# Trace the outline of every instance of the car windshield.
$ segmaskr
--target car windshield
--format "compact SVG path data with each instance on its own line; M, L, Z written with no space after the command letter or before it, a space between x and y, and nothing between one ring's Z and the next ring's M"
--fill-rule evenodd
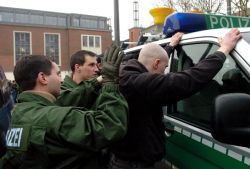
M242 35L243 39L246 40L250 45L250 32L243 32Z

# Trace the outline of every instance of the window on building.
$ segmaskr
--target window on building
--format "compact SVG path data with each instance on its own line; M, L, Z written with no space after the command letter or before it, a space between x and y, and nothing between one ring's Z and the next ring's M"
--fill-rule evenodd
M98 21L96 20L92 20L84 18L80 19L80 27L88 28L97 29L98 27Z
M82 46L84 47L88 47L88 36L87 35L83 35L82 38Z
M16 22L21 23L29 23L29 15L27 14L16 14L15 18L16 16L15 20L16 18Z
M53 16L46 16L45 19L45 24L48 25L57 25L57 17Z
M14 14L13 13L5 12L0 12L1 17L1 21L8 22L14 22Z
M95 36L95 46L96 48L100 48L100 36Z
M96 20L90 20L88 21L91 26L91 28L98 29L98 21Z
M90 50L96 53L100 54L102 52L101 47L101 36L93 35L82 35L81 37L82 49L89 50Z
M59 34L47 33L45 33L45 55L51 57L52 60L59 65L60 65L60 38Z
M31 33L29 32L14 32L14 36L15 42L14 47L15 59L16 63L22 56L29 55L31 54Z
M94 44L94 36L89 36L89 45L88 43L89 47L95 47Z
M79 27L81 25L79 24L80 22L79 18L73 18L73 23L72 23L74 27Z
M101 29L105 29L105 24L106 26L105 21L100 20L99 23L99 28Z
M30 22L33 24L43 24L43 16L39 15L30 15Z
M89 35L82 35L82 45L83 47L87 47L100 48L101 46L101 36Z
M66 17L58 17L58 25L61 26L66 26Z

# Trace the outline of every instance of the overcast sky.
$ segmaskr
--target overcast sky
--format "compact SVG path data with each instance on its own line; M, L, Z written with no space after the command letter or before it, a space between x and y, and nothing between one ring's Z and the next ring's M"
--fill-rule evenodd
M0 6L9 7L21 8L28 9L41 10L54 12L73 13L103 16L107 17L111 19L112 26L114 30L113 22L114 24L114 9L113 11L114 3L113 5L114 0L0 0ZM128 30L134 26L133 17L133 2L136 0L119 0L119 7L120 29L120 40L128 39L129 35ZM153 17L149 14L149 10L155 7L160 0L137 0L139 7L139 26L147 27L153 24Z

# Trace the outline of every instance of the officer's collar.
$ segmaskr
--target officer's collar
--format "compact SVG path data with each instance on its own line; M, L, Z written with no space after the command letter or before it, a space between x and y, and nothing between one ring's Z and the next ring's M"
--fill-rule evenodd
M54 96L51 94L47 92L40 91L28 90L29 91L25 91L23 92L28 92L36 94L41 96L47 99L51 102L55 102L56 100L55 96Z

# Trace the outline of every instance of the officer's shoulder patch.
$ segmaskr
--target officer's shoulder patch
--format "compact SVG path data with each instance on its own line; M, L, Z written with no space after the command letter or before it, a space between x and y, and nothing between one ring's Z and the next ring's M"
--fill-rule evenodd
M31 128L31 126L25 125L12 125L8 130L6 136L6 142L8 149L13 149L21 151L27 151L29 143L29 139Z

